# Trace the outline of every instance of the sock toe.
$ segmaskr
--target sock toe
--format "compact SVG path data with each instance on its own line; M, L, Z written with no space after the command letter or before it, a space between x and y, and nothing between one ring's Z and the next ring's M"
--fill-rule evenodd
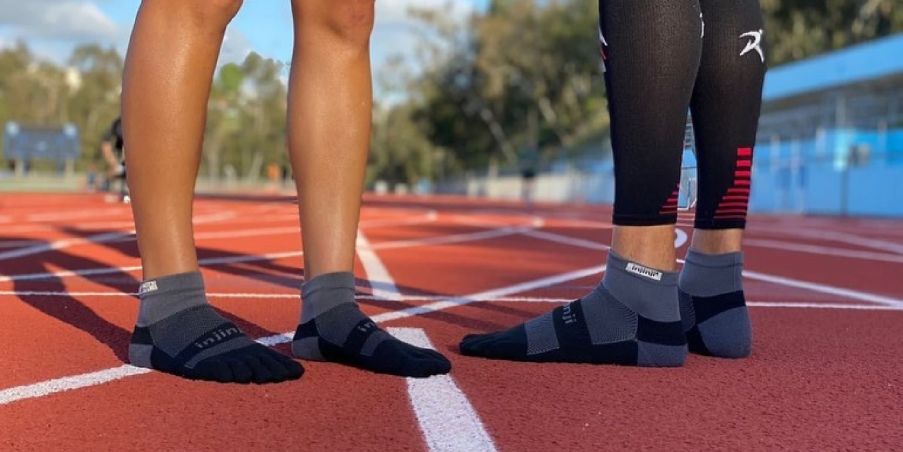
M286 371L286 378L290 380L294 380L300 378L304 373L304 368L300 364L293 360L286 357L279 356L281 357L276 360Z
M245 363L243 358L233 358L226 360L226 362L232 372L234 382L245 384L250 383L252 380L254 375L250 367Z
M256 354L245 356L244 361L249 367L253 374L252 381L256 383L270 383L280 381L285 379L284 372L281 367L275 368L269 365L264 361L267 360L266 355Z
M448 373L451 363L436 351L417 347L399 340L383 330L360 310L354 299L354 276L348 272L321 275L305 283L302 289L303 297L302 318L293 338L292 351L296 358L342 363L379 373L403 376L424 377L440 373Z
M273 382L277 382L289 380L294 380L299 378L303 375L304 371L303 367L295 361L280 354L271 353L266 355L259 355L258 358L270 371L273 376Z
M460 350L464 355L497 359L516 359L526 354L526 335L522 326L511 329L492 333L476 335L469 335L463 339L460 345Z
M226 362L221 357L215 357L202 361L196 366L184 375L191 379L211 381L226 383L234 381L233 372Z

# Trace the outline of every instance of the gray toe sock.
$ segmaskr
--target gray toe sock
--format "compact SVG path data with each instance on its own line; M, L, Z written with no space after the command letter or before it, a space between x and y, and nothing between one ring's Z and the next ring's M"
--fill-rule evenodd
M202 277L198 271L162 277L142 283L139 291L140 303L139 314L129 348L129 358L132 365L155 369L189 378L227 382L272 382L300 377L302 368L294 361L251 340L238 327L215 311L207 302Z
M681 327L677 295L677 272L665 272L628 261L613 253L609 253L607 271L601 284L584 297L512 328L494 333L469 335L462 340L460 349L464 355L519 361L544 362L566 362L666 367L683 365L687 353L686 339Z
M692 250L688 252L678 283L683 327L687 335L690 351L706 355L729 358L740 358L748 356L751 351L751 327L742 287L743 254L739 252L713 255L700 253Z
M400 341L378 327L371 319L361 312L355 300L355 278L350 271L320 275L310 280L302 286L303 301L301 319L292 342L292 352L297 357L310 360L342 362L377 372L403 376L420 377L447 373L450 369L450 362L435 351L419 348Z

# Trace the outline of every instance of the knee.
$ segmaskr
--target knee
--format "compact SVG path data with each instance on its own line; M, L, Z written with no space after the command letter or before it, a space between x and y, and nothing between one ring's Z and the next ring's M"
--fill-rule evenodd
M226 25L231 21L238 12L244 0L204 0L202 1L196 1L184 2L189 4L194 8L196 16L205 22L210 23Z
M144 3L160 8L164 8L170 13L180 18L188 19L193 23L201 27L212 27L224 28L234 17L242 6L243 0L204 0L200 1L172 0L144 0Z
M321 17L322 24L332 37L344 45L355 48L364 48L368 46L370 37L374 24L374 0L324 0L322 4ZM310 0L299 0L304 3Z

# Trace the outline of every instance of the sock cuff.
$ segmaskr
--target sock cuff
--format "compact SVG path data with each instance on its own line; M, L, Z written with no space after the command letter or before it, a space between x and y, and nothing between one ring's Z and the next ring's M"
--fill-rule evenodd
M188 309L207 304L203 279L199 271L170 275L144 281L141 285L139 291L140 304L137 325L143 327L160 321Z
M693 250L689 250L684 261L688 263L704 267L717 268L725 267L742 266L744 261L742 252L735 252L720 254L707 254L699 252Z
M681 320L678 307L677 272L667 272L631 262L610 251L606 270L603 280L593 296L600 296L606 291L618 301L640 315L648 319L660 322L672 322Z
M675 271L665 271L630 261L623 257L609 250L606 271L606 277L613 272L636 279L643 282L650 283L658 285L671 286L677 285L677 282L679 273Z
M199 290L204 291L205 287L202 275L199 271L190 272L168 275L148 280L144 280L139 287L139 298L143 299L158 294L170 293L175 291L192 290Z
M355 278L352 272L335 272L320 275L302 284L302 297L307 298L321 290L342 289L355 290Z

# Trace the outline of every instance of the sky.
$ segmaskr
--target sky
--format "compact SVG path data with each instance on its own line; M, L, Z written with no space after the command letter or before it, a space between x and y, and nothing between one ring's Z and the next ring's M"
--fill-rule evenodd
M115 46L124 54L140 0L0 0L0 48L13 45L16 41L25 41L35 54L63 64L75 45L86 43L99 43L105 46ZM249 52L255 51L263 56L289 62L291 56L292 26L289 0L246 0L240 12L228 29L221 56L221 63L241 61ZM410 56L416 47L417 40L413 27L413 21L406 15L410 6L448 8L450 17L465 17L475 9L484 8L489 0L376 0L376 22L371 47L376 71L391 56Z

